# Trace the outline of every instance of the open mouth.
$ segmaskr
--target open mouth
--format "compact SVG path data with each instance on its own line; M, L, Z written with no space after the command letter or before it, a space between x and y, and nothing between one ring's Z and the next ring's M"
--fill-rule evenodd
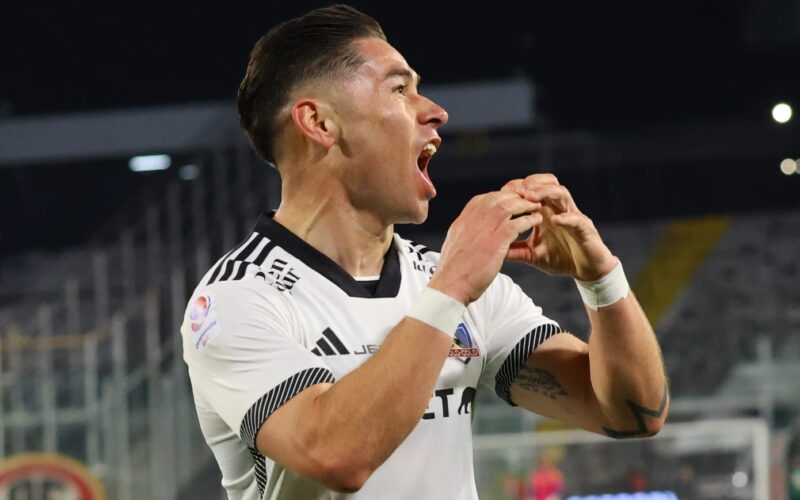
M436 145L432 143L428 143L422 151L419 156L417 162L418 167L423 173L427 173L427 168L431 158L437 151Z

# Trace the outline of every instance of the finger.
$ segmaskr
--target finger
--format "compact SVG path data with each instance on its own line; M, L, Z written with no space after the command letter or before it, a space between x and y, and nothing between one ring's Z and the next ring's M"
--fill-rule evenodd
M591 219L580 213L568 212L567 213L557 214L550 217L550 221L557 227L561 227L576 238L597 232Z
M509 217L509 218L517 215L529 213L540 210L542 206L541 202L534 202L520 197L513 193L507 192L505 193L498 193L498 195L494 201L495 206L500 209L504 216Z
M531 246L528 242L522 241L524 242L514 242L510 245L506 255L506 261L515 261L528 263L532 263L542 257L544 250L542 246Z
M559 214L554 214L550 219L555 225L567 228L577 229L581 229L585 222L585 218L582 214L571 212L566 212Z
M523 179L513 179L505 184L499 191L506 192L513 192L520 196L524 198L526 189L524 183Z
M539 185L559 185L559 182L555 175L548 173L539 173L527 176L524 180L525 187L533 187Z
M534 213L532 214L524 215L514 218L509 221L509 224L517 236L515 238L519 238L519 235L531 230L543 222L543 216L539 213Z
M531 250L524 242L520 243L514 242L516 243L512 243L507 252L505 260L515 262L523 262L527 263L532 261L532 255Z
M546 186L538 186L530 190L526 194L526 199L537 202L543 202L563 212L572 209L577 210L570 193L564 186L558 185L548 185Z

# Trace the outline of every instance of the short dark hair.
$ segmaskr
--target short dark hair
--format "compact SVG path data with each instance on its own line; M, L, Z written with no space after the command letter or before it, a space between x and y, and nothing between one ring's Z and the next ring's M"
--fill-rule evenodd
M278 135L277 115L286 104L291 92L299 85L317 79L335 77L360 66L364 62L353 46L354 41L361 38L386 38L378 22L371 17L347 5L334 5L313 10L303 16L286 21L274 27L256 43L251 53L245 76L239 86L237 104L241 126L246 132L251 144L262 159L276 166L275 141Z

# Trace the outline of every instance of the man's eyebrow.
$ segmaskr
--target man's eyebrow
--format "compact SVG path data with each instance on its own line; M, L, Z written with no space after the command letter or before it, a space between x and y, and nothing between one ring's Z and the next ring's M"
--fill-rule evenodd
M393 68L386 73L384 80L388 79L395 76L401 76L413 80L415 73L408 69L404 68ZM416 84L418 87L421 81L421 76L418 74L416 74Z

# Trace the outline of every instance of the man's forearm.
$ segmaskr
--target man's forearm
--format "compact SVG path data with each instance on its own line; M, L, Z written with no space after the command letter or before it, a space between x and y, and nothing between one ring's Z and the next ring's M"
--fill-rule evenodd
M587 307L591 325L591 335L588 343L589 349L591 383L604 417L604 430L609 436L620 438L652 435L660 429L666 417L669 396L661 352L655 335L649 322L632 292L626 298L595 311Z
M317 398L315 417L311 419L319 428L314 434L321 440L318 452L340 457L341 462L369 474L388 458L420 421L431 396L453 339L425 323L407 317L389 334L379 350L361 366L337 382L327 391Z

